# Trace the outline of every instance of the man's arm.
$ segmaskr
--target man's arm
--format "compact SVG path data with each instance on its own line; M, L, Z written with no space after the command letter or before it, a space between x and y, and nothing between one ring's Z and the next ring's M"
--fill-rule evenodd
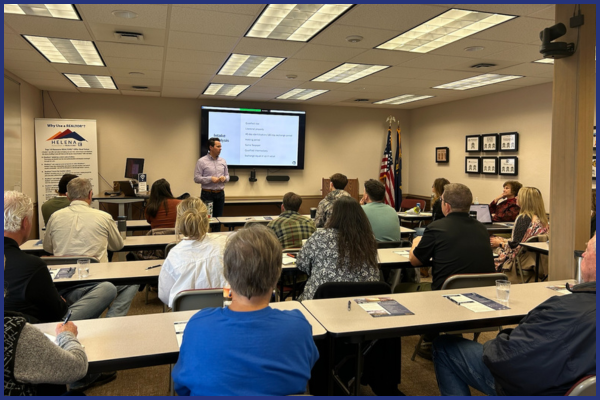
M322 205L323 199L319 204L317 208L315 219L314 221L316 228L320 228L324 227L325 223L325 206L324 202Z
M203 160L199 159L196 164L194 175L194 179L195 183L198 183L204 185L208 184L212 182L212 176L207 177L203 176L203 170L202 161Z
M416 267L421 266L424 264L414 255L414 251L420 242L422 238L423 237L416 237L413 241L411 249L409 255L409 260L411 264L412 265Z
M229 182L230 180L230 176L229 176L227 163L224 161L223 160L224 168L224 182Z

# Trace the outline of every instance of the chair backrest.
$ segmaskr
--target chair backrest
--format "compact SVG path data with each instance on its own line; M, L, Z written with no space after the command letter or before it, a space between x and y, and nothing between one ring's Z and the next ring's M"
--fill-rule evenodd
M318 287L313 298L316 299L337 298L355 296L366 296L386 294L391 294L391 289L389 285L384 282L330 282L322 284Z
M587 376L578 381L566 394L566 396L596 396L596 378L595 374L590 376Z
M99 263L99 260L94 257L86 256L44 256L40 258L48 265L76 264L78 260L83 259L88 260L92 263Z
M403 240L399 240L401 241L383 241L377 242L377 249L392 248L407 247L411 247L412 245L409 241Z
M170 243L166 245L164 253L164 258L166 259L169 253L177 244L178 243Z
M508 276L503 273L483 273L481 274L460 274L452 275L446 279L441 289L443 290L448 289L453 289L477 287L490 286L496 286L495 280L509 280Z
M223 307L223 288L219 289L199 289L185 290L177 293L173 301L173 311L198 310L209 307Z
M424 210L426 204L425 200L417 199L403 199L401 203L400 210L404 210L416 207L417 203L421 203L421 209Z

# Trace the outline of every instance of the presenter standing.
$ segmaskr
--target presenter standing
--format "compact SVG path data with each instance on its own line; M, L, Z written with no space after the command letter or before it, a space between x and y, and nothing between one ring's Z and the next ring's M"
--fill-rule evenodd
M201 200L205 203L213 201L213 212L212 216L217 217L222 216L224 207L225 199L224 189L225 183L230 179L226 162L223 158L219 157L222 147L219 138L209 138L208 143L209 153L198 160L195 168L194 181L202 185L201 196Z

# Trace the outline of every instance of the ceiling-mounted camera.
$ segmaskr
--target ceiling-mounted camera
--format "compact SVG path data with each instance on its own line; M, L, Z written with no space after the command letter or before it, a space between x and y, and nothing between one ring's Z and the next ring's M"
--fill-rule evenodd
M558 42L551 42L566 34L566 27L563 23L559 23L546 29L540 32L540 38L542 42L540 49L540 53L546 58L557 59L572 56L574 53L574 43Z

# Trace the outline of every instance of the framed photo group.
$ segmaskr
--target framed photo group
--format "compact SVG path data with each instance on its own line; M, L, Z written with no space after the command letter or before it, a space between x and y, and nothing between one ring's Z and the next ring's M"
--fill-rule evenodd
M518 157L514 156L508 157L473 157L469 156L465 158L465 173L474 174L501 175L506 175L513 176L518 175Z
M465 151L469 153L476 152L487 152L510 151L518 151L518 132L507 132L498 134L494 133L493 134L473 135L466 136L466 146Z
M471 153L510 152L518 151L519 136L518 132L507 132L503 133L494 133L478 135L472 135L466 136L465 149L466 153ZM467 156L465 159L465 173L472 174L501 175L518 175L518 157L514 156L503 156L499 157L491 156L484 156L480 157L474 156Z

